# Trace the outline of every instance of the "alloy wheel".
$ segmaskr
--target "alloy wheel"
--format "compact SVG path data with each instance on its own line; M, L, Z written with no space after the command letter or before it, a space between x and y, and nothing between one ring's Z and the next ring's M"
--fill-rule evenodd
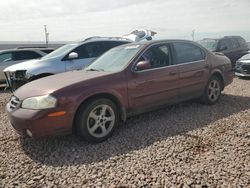
M212 80L209 85L208 90L208 96L210 101L213 102L217 100L219 98L221 90L219 81L217 80Z
M93 110L90 111L90 112L87 119L87 128L90 135L97 138L101 138L107 136L112 130L115 124L115 113L111 106L104 104L96 106Z

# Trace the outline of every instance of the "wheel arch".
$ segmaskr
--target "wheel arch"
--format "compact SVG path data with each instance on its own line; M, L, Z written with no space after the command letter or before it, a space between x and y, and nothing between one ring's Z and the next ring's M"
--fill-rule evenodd
M84 99L78 106L75 112L75 114L73 120L73 124L72 128L74 133L76 129L75 124L76 126L75 120L76 122L76 117L82 105L89 103L91 101L93 101L100 98L105 98L110 100L115 103L116 107L117 106L120 117L123 122L126 121L127 117L126 109L125 108L120 101L115 95L108 93L99 93L90 96Z
M216 71L212 72L211 77L214 76L215 76L221 80L222 88L222 92L224 89L225 85L224 81L225 82L222 72L218 70L214 70Z

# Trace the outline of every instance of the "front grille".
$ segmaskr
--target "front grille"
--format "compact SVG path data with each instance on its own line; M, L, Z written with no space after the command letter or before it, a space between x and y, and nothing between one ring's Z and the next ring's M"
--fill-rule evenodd
M248 65L244 64L243 66L242 64L242 69L244 73L249 74L250 74L250 64Z
M12 96L9 103L9 108L12 110L16 109L18 107L20 103L20 101L17 97L13 96Z

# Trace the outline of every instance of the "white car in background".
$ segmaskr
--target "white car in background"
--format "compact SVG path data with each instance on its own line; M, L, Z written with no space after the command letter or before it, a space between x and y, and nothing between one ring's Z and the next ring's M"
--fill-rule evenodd
M48 76L64 72L77 70L81 70L92 63L95 59L110 49L117 46L129 43L136 42L144 40L152 40L152 37L157 33L149 30L135 30L129 34L122 37L92 37L88 38L83 41L77 43L67 44L61 47L49 54L38 60L27 61L8 67L4 70L8 83L12 90L14 90L28 82Z

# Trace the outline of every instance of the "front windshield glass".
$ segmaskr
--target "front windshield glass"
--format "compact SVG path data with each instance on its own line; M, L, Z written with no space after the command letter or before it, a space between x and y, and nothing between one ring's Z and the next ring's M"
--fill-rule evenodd
M132 58L137 54L142 47L142 45L131 45L127 46L122 46L114 48L110 50L104 54L96 60L89 66L84 70L91 71L114 71L114 72L123 70L127 65Z
M41 58L43 59L47 59L54 58L60 56L65 55L79 45L77 44L67 44L63 46L50 53L49 54L44 56L44 57Z
M218 42L218 40L212 39L203 39L205 40L201 40L197 42L202 45L204 47L211 51L216 51L217 46Z

